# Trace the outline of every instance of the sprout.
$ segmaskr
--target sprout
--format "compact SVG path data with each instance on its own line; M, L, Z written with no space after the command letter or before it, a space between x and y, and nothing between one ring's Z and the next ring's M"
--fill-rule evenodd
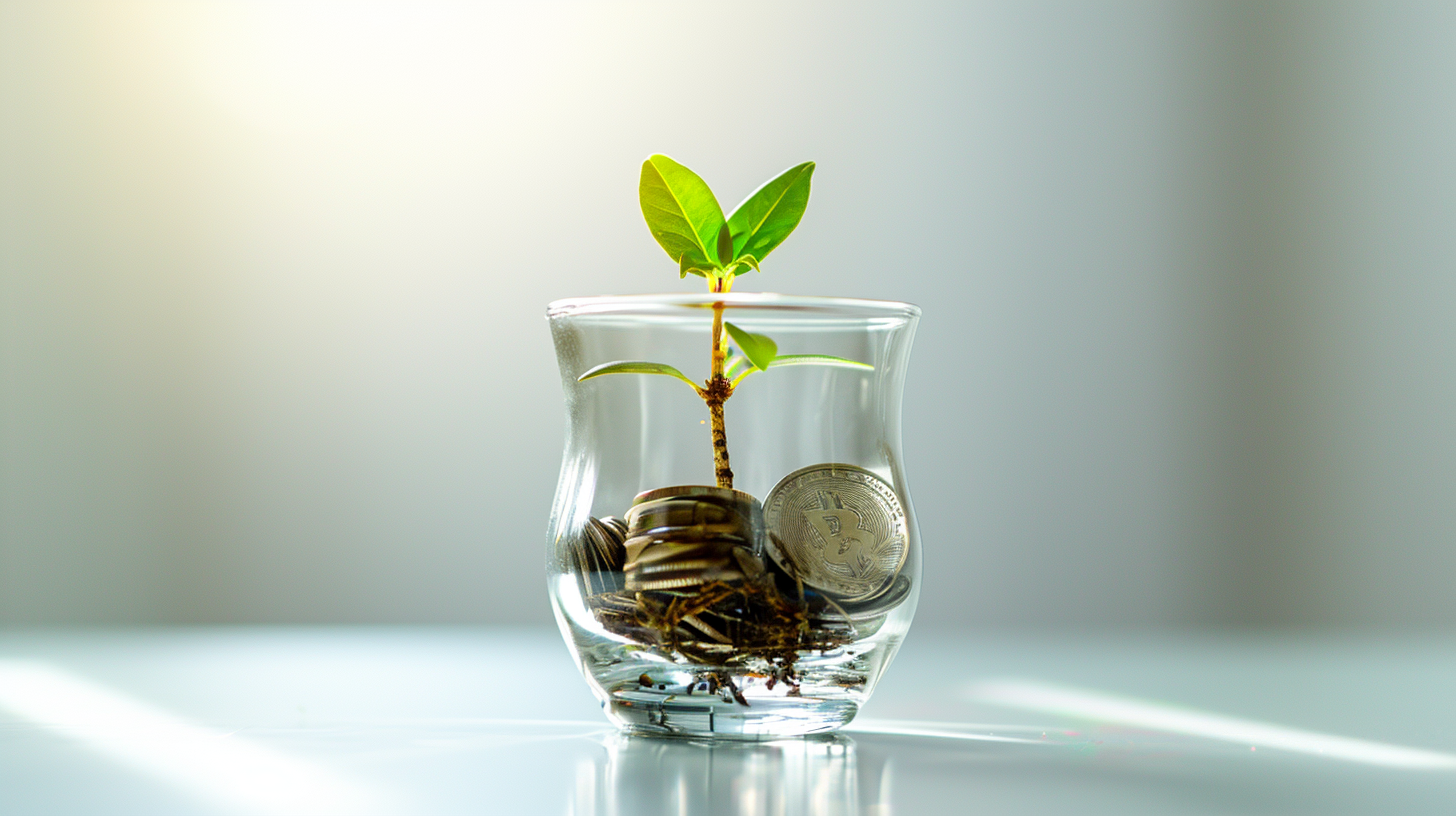
M766 183L742 202L726 220L712 190L696 173L668 157L657 153L644 161L638 188L643 215L654 238L677 264L681 278L690 273L705 278L711 293L728 293L735 276L749 269L760 272L760 262L798 226L807 205L814 162L798 164ZM715 473L718 487L733 488L724 421L724 404L743 380L754 373L776 367L799 365L833 366L873 370L868 364L822 354L779 354L777 343L766 335L749 332L724 320L724 302L713 303L710 374L701 386L672 365L642 361L616 361L598 365L579 376L578 382L609 374L653 374L674 377L686 383L705 401L710 413Z

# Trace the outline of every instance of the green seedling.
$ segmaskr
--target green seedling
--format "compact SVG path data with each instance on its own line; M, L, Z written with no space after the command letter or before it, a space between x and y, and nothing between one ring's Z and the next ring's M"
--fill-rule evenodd
M705 278L711 293L729 293L735 276L749 269L761 272L760 263L798 226L807 205L814 162L806 162L791 168L750 194L726 219L712 190L695 172L660 153L643 162L638 192L644 217L654 238L677 264L682 279L690 273ZM719 487L733 487L724 421L724 404L749 375L772 368L799 365L831 366L873 370L871 365L833 356L817 354L779 354L777 343L766 335L749 332L724 320L725 302L713 303L710 374L701 386L671 365L641 361L617 361L596 366L579 376L579 382L606 374L651 374L675 377L693 388L709 409L716 481Z

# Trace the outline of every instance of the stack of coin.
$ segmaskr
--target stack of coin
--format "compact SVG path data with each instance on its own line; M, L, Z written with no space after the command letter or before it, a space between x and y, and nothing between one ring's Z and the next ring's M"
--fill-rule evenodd
M588 597L609 592L619 591L622 587L620 575L625 559L626 523L621 519L609 516L602 519L590 517L578 536L571 541L569 552L570 567L579 575L584 591Z
M755 556L762 550L763 516L761 504L751 495L730 489L704 486L677 486L644 492L637 497L627 515L627 538L625 542L625 580L628 591L674 590L694 587L715 581L732 582L745 580L742 563L746 556Z

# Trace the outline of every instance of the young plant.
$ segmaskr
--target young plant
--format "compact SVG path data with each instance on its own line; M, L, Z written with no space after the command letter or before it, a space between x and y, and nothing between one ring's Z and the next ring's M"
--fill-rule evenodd
M728 293L737 274L750 269L761 273L760 262L798 226L807 205L814 162L806 162L791 168L750 194L726 219L711 189L694 171L659 153L643 162L638 192L644 217L654 238L678 264L680 279L691 273L705 278L711 293ZM755 373L777 367L806 364L871 369L867 364L828 355L808 354L779 355L777 344L766 335L749 332L724 320L725 302L714 302L709 375L701 386L671 365L642 361L617 361L596 366L579 376L579 382L607 374L653 374L675 377L693 388L709 409L716 481L719 487L732 488L733 482L725 431L724 404L743 380Z

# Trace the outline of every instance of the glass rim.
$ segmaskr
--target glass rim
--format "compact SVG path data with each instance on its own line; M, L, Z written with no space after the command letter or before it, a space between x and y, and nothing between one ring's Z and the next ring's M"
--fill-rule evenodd
M661 312L679 307L688 308L703 308L722 301L730 309L736 307L775 310L787 312L836 312L867 317L893 317L918 318L921 314L921 307L907 302L837 297L807 296L752 292L708 293L687 293L591 296L560 299L548 303L546 315L549 320L563 317Z

